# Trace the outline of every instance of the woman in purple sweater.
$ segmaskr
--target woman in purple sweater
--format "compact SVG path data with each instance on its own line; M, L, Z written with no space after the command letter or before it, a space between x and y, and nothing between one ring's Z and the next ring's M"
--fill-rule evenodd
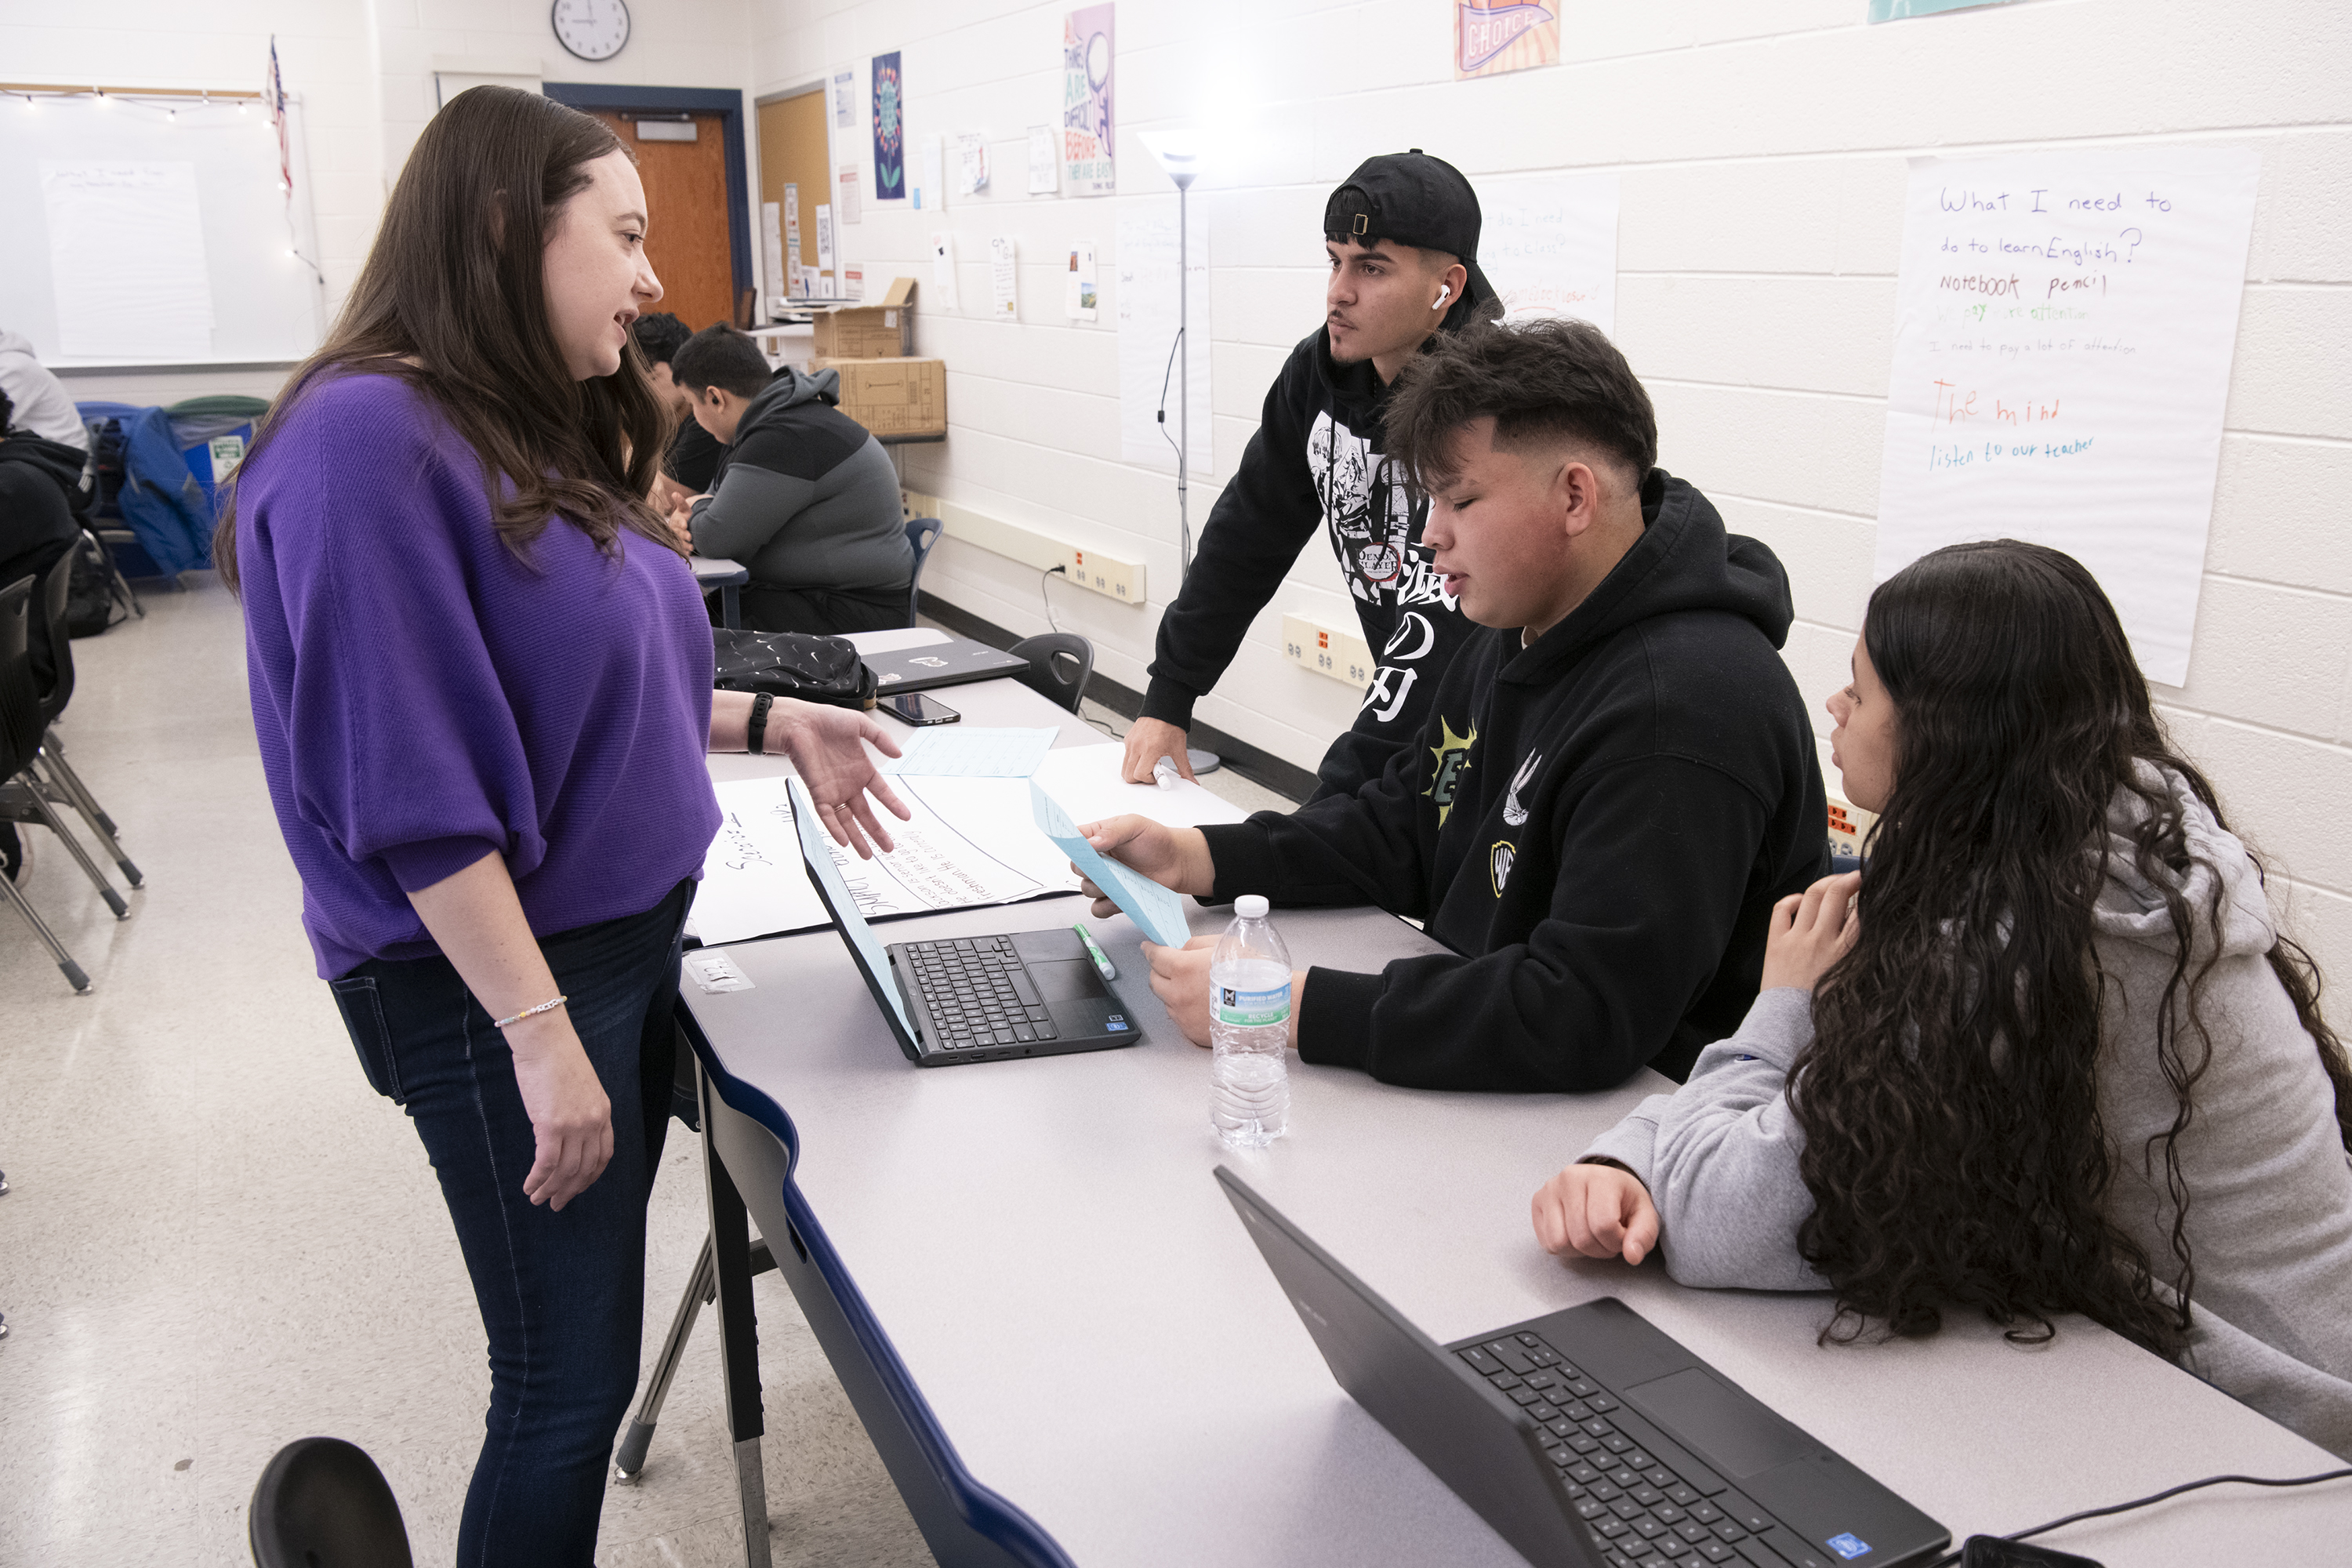
M329 341L290 380L241 471L215 554L245 601L253 708L269 791L304 889L304 924L373 1087L406 1108L440 1178L488 1331L493 1395L458 1537L461 1564L590 1564L611 1445L636 1383L646 1205L669 1105L680 927L719 816L702 756L707 749L788 752L841 842L890 847L873 803L906 815L859 742L897 752L879 726L850 711L713 691L710 630L690 571L645 501L668 432L627 328L662 292L644 253L646 203L630 155L601 123L535 95L478 87L444 107L410 153L371 254Z

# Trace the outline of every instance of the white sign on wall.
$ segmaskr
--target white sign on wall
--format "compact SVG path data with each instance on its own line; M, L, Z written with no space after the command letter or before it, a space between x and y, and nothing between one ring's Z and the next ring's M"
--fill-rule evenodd
M1609 174L1485 181L1479 188L1483 221L1479 245L1479 264L1502 298L1507 317L1564 316L1585 320L1613 335L1620 176Z
M2252 149L2158 147L1911 161L1882 477L1875 577L1880 582L1927 552L1956 542L2009 536L2063 550L2091 569L2115 605L2145 675L2168 686L2186 682L2260 163Z
M1118 224L1116 257L1121 460L1141 463L1171 474L1175 472L1185 367L1174 358L1180 325L1178 223L1160 219L1126 219ZM1189 267L1183 268L1189 299L1190 415L1188 474L1204 479L1213 469L1211 433L1211 332L1207 236L1203 220L1191 220Z

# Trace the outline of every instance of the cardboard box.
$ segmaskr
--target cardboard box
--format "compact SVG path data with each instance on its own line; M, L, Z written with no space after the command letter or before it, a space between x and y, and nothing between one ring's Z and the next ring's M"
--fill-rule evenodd
M811 372L832 368L840 375L840 410L880 437L944 436L948 430L943 360L903 357L870 359L829 359L820 356L811 360Z
M819 359L853 361L911 357L914 346L912 298L916 285L913 279L898 278L878 303L835 306L813 312L814 354Z

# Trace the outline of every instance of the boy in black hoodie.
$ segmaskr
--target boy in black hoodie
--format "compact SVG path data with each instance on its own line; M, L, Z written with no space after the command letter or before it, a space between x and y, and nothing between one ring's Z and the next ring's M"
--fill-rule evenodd
M1394 962L1376 975L1318 968L1294 976L1293 1039L1306 1061L1357 1067L1390 1082L1430 1088L1572 1091L1614 1087L1644 1064L1683 1077L1703 1045L1731 1033L1756 995L1771 906L1826 873L1825 798L1805 708L1777 651L1793 617L1785 573L1764 544L1729 534L1703 495L1655 468L1655 425L1648 399L1621 354L1589 323L1477 327L1431 346L1401 377L1387 415L1388 447L1432 496L1423 539L1448 590L1479 626L1444 675L1420 741L1355 793L1235 825L1176 830L1134 816L1089 826L1095 845L1178 890L1221 900L1259 891L1281 905L1373 903L1419 919L1452 952ZM1190 1037L1207 1044L1210 938L1181 950L1150 948L1154 989Z
M1328 532L1376 666L1352 728L1335 742L1321 763L1317 795L1353 793L1418 734L1437 681L1473 628L1416 549L1427 508L1382 446L1381 416L1399 370L1430 341L1501 314L1500 302L1475 262L1482 212L1470 183L1451 164L1416 150L1367 159L1328 198L1323 222L1330 268L1325 326L1297 344L1265 399L1261 424L1210 516L1181 591L1162 615L1140 715L1127 735L1124 777L1150 783L1157 759L1167 754L1189 778L1185 742L1195 701L1213 687L1303 548L1318 529Z

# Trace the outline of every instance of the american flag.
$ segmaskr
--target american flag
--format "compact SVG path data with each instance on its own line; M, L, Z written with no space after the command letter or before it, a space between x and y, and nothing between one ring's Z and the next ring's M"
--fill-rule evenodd
M276 132L280 159L281 188L290 205L291 192L290 158L288 125L285 111L285 96L274 34L270 42L269 62L264 93L272 124Z

